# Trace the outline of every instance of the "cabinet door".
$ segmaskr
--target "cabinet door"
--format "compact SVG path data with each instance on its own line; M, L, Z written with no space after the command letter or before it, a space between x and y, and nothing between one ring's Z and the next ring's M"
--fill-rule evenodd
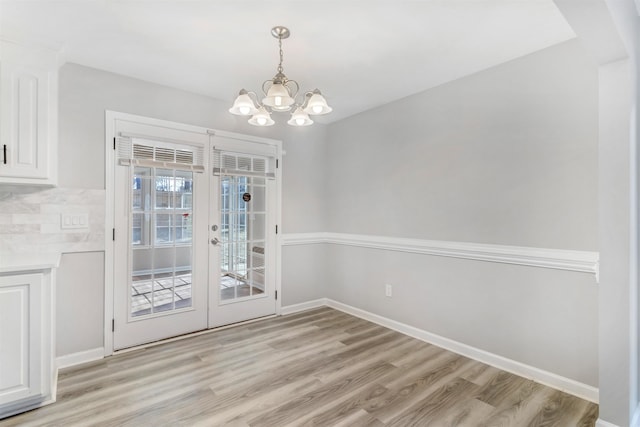
M0 405L43 394L43 376L41 360L42 353L41 338L43 332L41 328L43 274L23 274L22 275L0 276Z
M0 46L2 50L0 63L0 182L11 183L39 184L54 185L56 180L57 98L57 60L52 52L25 48L13 43L2 41Z

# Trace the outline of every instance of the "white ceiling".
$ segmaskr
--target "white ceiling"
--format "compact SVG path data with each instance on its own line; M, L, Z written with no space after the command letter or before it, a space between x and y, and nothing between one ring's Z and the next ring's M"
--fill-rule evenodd
M190 0L61 0L0 0L0 36L61 49L68 61L210 96L232 103L239 89L259 90L262 82L275 74L278 58L277 40L269 34L274 25L285 25L291 29L291 37L284 41L284 70L288 77L299 82L303 90L321 89L334 110L323 122L340 119L570 39L575 35L551 0L366 0L285 0L273 1L215 0L202 1Z

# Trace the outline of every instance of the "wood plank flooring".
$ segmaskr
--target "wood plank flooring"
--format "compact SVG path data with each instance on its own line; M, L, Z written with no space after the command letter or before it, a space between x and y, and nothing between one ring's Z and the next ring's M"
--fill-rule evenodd
M309 426L582 426L594 426L598 415L597 405L458 355L333 309L321 308L205 334L113 356L100 361L62 370L59 375L58 400L55 404L0 421L0 426L250 426L254 427Z

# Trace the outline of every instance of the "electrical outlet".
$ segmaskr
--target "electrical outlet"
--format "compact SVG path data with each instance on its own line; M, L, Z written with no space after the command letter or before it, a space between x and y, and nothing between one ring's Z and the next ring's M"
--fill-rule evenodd
M392 297L392 285L390 284L385 284L385 293L386 297Z

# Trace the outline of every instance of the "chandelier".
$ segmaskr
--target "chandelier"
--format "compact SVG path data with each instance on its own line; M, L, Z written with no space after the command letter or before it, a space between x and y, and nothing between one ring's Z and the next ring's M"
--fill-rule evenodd
M313 120L308 116L326 114L331 112L332 108L328 106L326 100L318 89L306 93L298 99L299 85L295 80L288 79L283 70L283 59L282 40L291 36L288 28L281 26L277 26L271 29L272 36L278 39L279 49L279 62L275 76L270 80L266 80L262 86L262 90L265 95L260 102L255 92L249 92L242 88L229 111L232 115L251 116L247 123L257 126L270 126L275 123L271 116L271 112L286 112L293 111L287 123L293 126L307 126L313 124Z

